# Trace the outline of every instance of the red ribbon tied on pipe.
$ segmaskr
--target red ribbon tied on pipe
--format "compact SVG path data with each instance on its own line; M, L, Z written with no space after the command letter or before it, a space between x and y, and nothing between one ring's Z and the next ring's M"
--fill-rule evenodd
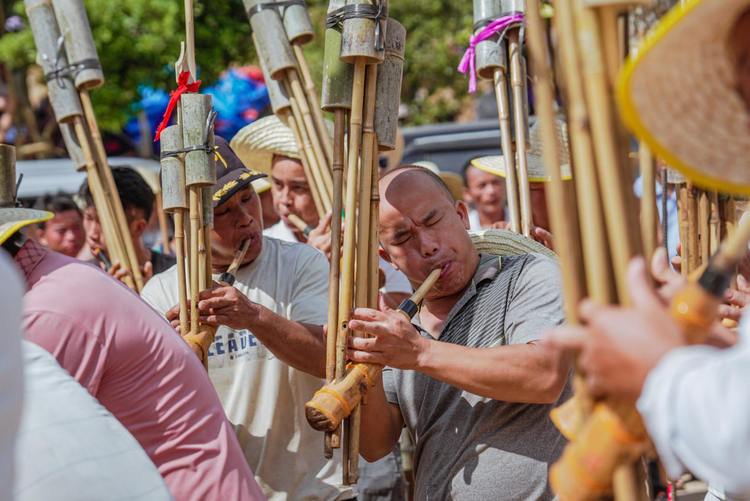
M178 88L171 92L169 102L162 121L156 131L154 142L158 141L160 138L160 134L169 122L172 113L181 95L187 92L198 92L201 82L199 79L193 83L188 84L188 82L190 75L189 71L182 71L178 78Z

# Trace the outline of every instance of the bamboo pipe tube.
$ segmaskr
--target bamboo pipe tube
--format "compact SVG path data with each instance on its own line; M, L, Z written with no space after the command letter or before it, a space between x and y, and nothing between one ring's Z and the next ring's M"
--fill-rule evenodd
M703 265L707 263L711 255L710 246L710 206L708 194L705 190L701 190L699 200L699 228L700 254L700 264Z
M314 227L310 225L294 214L289 214L287 217L298 230L303 233L303 235L307 238Z
M163 243L164 241L164 244L162 248L163 254L168 255L172 254L171 250L166 213L163 209L163 200L161 190L156 196L156 202L155 200L157 216Z
M580 48L585 92L590 111L591 128L594 140L594 148L602 195L608 201L603 206L612 261L615 274L615 282L620 302L627 305L629 299L626 281L627 268L630 258L635 254L636 242L632 241L628 219L628 203L625 190L620 188L621 171L624 163L618 154L617 133L615 122L615 115L604 63L601 52L600 27L594 11L583 6L583 0L575 0L575 17Z
M201 219L200 215L202 204L200 186L194 185L189 187L189 204L190 238L189 251L190 257L189 270L190 314L190 335L195 337L198 333L200 328L200 315L198 307L200 288L200 270L199 253L201 233Z
M234 285L236 278L236 273L241 266L245 256L251 244L251 240L247 238L241 245L234 257L232 262L226 272L222 273L220 277L219 282L230 286Z
M287 89L292 109L292 118L289 123L295 122L295 127L292 129L297 131L302 142L301 145L305 155L312 176L308 179L315 183L324 213L330 210L330 197L322 177L325 167L320 165L318 157L315 155L309 131L305 128L298 102L296 97Z
M110 205L102 187L102 181L88 141L86 129L81 117L74 118L73 123L75 134L78 139L85 161L89 187L105 237L110 255L110 260L124 258L124 248L114 220ZM136 292L136 286L130 274L124 276L123 283Z
M658 246L658 214L656 198L656 175L654 158L649 148L642 140L639 144L639 161L642 181L643 183L643 194L641 200L641 225L644 254L649 263ZM663 195L666 196L666 190Z
M330 168L323 149L321 139L317 132L307 100L296 70L288 70L287 75L287 79L289 87L288 92L295 97L300 114L302 122L298 124L305 129L310 139L311 143L320 171L329 200L332 192L332 182ZM327 129L325 133L327 136Z
M525 82L518 29L513 29L508 32L510 60L510 69L511 85L513 92L513 105L516 139L515 143L517 180L521 215L521 223L520 232L530 238L533 225L531 207L529 182L526 155L526 143L525 139L528 133L525 129L528 122L524 115L524 100Z
M548 66L546 34L539 10L538 0L528 0L529 26L529 48L535 71L534 93L537 98L537 114L542 124L542 149L545 165L550 178L546 191L547 203L550 210L552 231L556 236L556 249L561 261L560 267L563 279L564 307L567 324L578 325L577 307L585 292L582 286L585 282L578 227L572 224L570 217L575 214L575 200L571 199L563 184L559 162L559 157L554 108L554 88L550 70ZM575 400L571 400L572 404L554 409L551 416L554 423L567 435L574 436L584 419L588 415L593 404L587 394L581 374L577 372L574 380Z
M522 232L521 221L521 212L515 162L515 157L513 153L512 139L510 119L510 108L505 76L505 72L501 69L497 68L494 73L494 82L501 136L501 147L505 164L506 177L505 181L508 210L508 214L511 230L518 233Z
M330 264L329 285L328 334L326 352L326 381L329 385L336 380L336 344L338 337L339 326L338 322L339 308L339 290L341 259L341 217L343 201L343 193L345 124L346 112L344 108L336 108L334 112L334 142L333 171L332 232L332 244ZM341 429L337 426L337 433L326 432L324 452L326 457L330 459L333 454L333 449L340 447Z
M298 63L307 101L310 106L318 135L322 140L323 151L330 166L333 161L333 144L324 120L314 81L312 77L306 57L300 43L294 42L292 47Z
M13 207L17 203L16 193L17 189L16 166L16 150L15 146L4 144L0 144L0 207L4 208Z
M687 183L687 202L688 230L688 244L689 248L688 261L688 274L699 268L700 254L700 250L698 237L699 223L698 199L697 191L689 180Z
M681 252L681 275L688 276L690 269L690 247L688 238L689 232L688 199L688 190L685 182L678 185L678 203L679 225L679 232Z
M137 293L143 289L144 283L134 245L119 195L108 162L106 153L88 90L80 90L79 95L84 115L93 144L96 161L103 183L103 188L106 196L110 203L115 218L114 222L121 236L124 245L121 265L131 273L134 279Z
M370 287L368 301L368 307L374 309L378 309L378 305L380 277L379 246L379 203L380 199L379 194L379 174L378 167L379 163L378 152L378 144L373 145L373 165L371 169L372 175L370 199L370 234L369 239L370 243L369 270L370 274L368 281ZM379 139L376 143L380 143Z
M718 250L720 240L720 226L721 222L719 212L719 204L718 193L715 191L710 191L709 194L710 212L709 221L709 230L710 234L709 241L709 255L714 255Z
M82 0L53 0L53 5L59 28L61 33L64 37L64 47L71 64L75 65L88 60L93 60L99 63L98 54L94 42L87 14ZM75 86L80 89L91 89L101 86L104 82L104 77L101 67L90 67L82 69L75 74Z
M575 183L577 193L581 194L577 199L587 288L589 297L601 304L610 304L614 298L614 284L611 277L608 246L605 229L601 196L597 176L590 127L590 121L583 90L583 83L575 38L576 34L572 5L567 1L558 6L555 17L556 27L560 34L559 40L560 48L559 53L566 80L567 110L573 164L575 168L573 179Z
M370 276L369 269L370 247L372 245L369 241L371 223L370 218L373 158L377 147L377 140L374 129L375 104L377 88L377 75L378 65L369 63L366 68L365 85L365 98L363 120L363 134L361 152L361 164L359 169L358 198L356 268L357 283L356 288L355 307L367 307L370 293L368 282ZM348 456L349 466L348 483L356 483L358 473L359 446L361 411L361 406L357 404L349 417L349 452ZM357 337L363 337L362 333L353 330L352 336Z
M309 424L318 431L329 431L335 429L340 423L360 401L364 393L373 386L383 366L376 364L359 363L350 365L343 379L332 384L328 384L316 393L314 397L306 405L306 416ZM401 303L398 310L410 319L417 313L419 305L438 279L440 275L441 269L434 269L412 296Z
M180 318L181 335L186 335L190 330L189 307L186 282L185 249L185 228L184 221L185 209L179 209L174 212L175 236L175 253L177 265L179 301L180 307Z

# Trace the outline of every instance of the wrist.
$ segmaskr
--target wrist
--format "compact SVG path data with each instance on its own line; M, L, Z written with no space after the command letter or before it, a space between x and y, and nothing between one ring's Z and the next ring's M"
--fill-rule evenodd
M420 372L426 372L430 365L430 361L432 352L433 342L425 337L419 336L420 341L418 346L417 355L415 359L415 365L412 369Z

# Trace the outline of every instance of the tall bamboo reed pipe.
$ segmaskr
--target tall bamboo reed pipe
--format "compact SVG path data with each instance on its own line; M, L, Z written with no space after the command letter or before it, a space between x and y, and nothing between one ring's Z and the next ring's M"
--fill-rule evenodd
M507 202L509 214L508 214L511 230L518 233L522 233L521 214L515 157L512 142L509 98L507 90L505 70L497 67L494 71L494 83L501 136L501 146L505 167L506 176L505 181Z
M639 145L639 160L643 190L643 194L641 200L641 223L642 237L644 249L644 254L648 262L658 247L658 213L656 199L656 175L654 158L649 148L642 140Z
M686 277L690 271L690 263L689 224L688 197L688 189L686 183L682 183L678 185L678 203L679 225L679 231L681 254L681 274Z
M533 225L526 153L526 138L527 134L526 127L527 121L524 115L525 111L524 103L525 99L524 93L526 89L524 80L525 75L523 68L521 49L519 42L519 29L512 29L508 34L510 61L510 68L511 86L513 90L513 107L515 122L516 139L515 143L516 161L516 168L521 215L521 233L530 238Z
M705 190L700 190L699 205L699 231L700 253L700 265L707 264L711 254L710 247L711 243L710 226L710 204L708 194Z
M189 186L189 202L190 240L190 267L189 272L190 288L190 333L194 336L198 334L200 322L200 313L198 307L200 288L200 258L199 253L201 234L201 219L200 215L201 207L201 188L197 186Z
M339 325L338 321L339 311L339 290L341 259L341 232L343 196L344 161L345 150L344 146L346 110L342 108L336 108L334 112L334 125L333 186L332 216L331 231L332 244L330 264L329 281L328 331L326 357L326 380L328 384L334 382L336 374L336 344L338 337ZM326 431L324 453L327 458L331 458L333 454L333 449L340 447L341 430L338 426L337 433Z
M721 222L719 210L719 204L718 193L715 191L710 191L709 194L710 214L709 219L709 230L710 234L709 239L709 255L714 255L717 251L721 240L720 229Z
M306 57L300 43L294 42L292 46L297 61L304 86L305 94L311 110L317 131L321 141L328 165L332 165L333 159L333 145L321 110L316 88L314 81L312 77Z
M689 248L688 273L691 273L699 267L700 257L700 249L698 236L699 226L698 193L692 184L689 180L687 186L688 244Z
M578 325L577 306L585 294L584 286L585 282L578 227L570 221L576 216L575 200L570 197L570 191L566 190L562 180L554 105L554 87L548 62L546 34L539 10L538 0L529 0L527 13L529 17L529 48L536 78L534 89L537 100L537 117L541 120L542 146L543 158L549 178L546 191L547 202L550 212L552 231L556 237L556 251L560 257L563 282L564 308L567 324ZM584 381L580 373L576 372L574 387L576 394L575 400L571 406L566 407L568 413L562 413L562 406L555 410L552 419L568 435L574 435L593 404L585 389Z

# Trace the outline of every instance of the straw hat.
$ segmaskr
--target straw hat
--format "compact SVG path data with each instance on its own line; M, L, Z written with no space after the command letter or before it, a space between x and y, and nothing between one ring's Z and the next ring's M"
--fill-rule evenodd
M500 256L531 254L540 254L557 261L557 255L552 251L540 243L528 237L514 232L510 230L498 229L489 229L481 231L470 233L472 240L477 251Z
M636 58L628 61L620 75L617 88L617 96L624 121L636 135L646 141L656 154L700 184L713 189L750 193L750 172L747 161L750 150L750 114L737 89L738 83L728 44L728 38L739 16L750 7L750 0L689 0L669 11L645 41Z
M270 176L274 154L300 160L300 155L296 141L291 129L274 115L260 119L241 129L230 142L230 146L246 167L261 172Z
M528 177L530 182L549 182L549 177L543 162L540 121L536 121L531 127L529 134L530 146L526 153ZM559 160L561 168L562 180L568 180L572 178L570 167L570 155L566 122L556 119L556 125L559 149ZM505 177L505 163L503 155L476 158L471 161L472 165L486 172Z
M4 243L8 238L22 228L28 225L49 220L54 217L54 213L34 209L18 208L0 208L0 244Z
M455 200L463 200L463 189L464 187L463 178L457 174L450 172L442 172L434 162L428 161L416 161L412 165L423 167L438 175L446 186Z

